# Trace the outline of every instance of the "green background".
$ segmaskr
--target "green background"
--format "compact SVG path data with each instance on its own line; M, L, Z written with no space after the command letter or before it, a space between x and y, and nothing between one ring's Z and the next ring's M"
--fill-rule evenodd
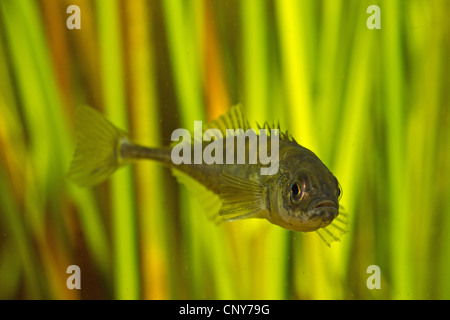
M162 1L0 0L0 298L7 299L440 299L450 299L450 114L449 110L450 2L442 0L377 1L223 0ZM200 206L166 169L147 160L118 171L105 184L81 190L65 178L75 146L74 117L76 106L86 103L102 111L112 122L128 132L135 141L151 146L169 145L172 130L182 127L193 130L193 120L212 120L237 103L242 103L250 122L278 121L304 146L314 151L338 178L343 189L342 204L351 216L350 232L329 249L316 234L293 233L264 221L246 220L217 226L207 219ZM381 29L368 30L366 7L375 4L381 8ZM66 285L68 265L81 267L81 290L69 290ZM81 10L81 30L67 30L68 6L75 3ZM380 267L381 289L367 289L368 266Z

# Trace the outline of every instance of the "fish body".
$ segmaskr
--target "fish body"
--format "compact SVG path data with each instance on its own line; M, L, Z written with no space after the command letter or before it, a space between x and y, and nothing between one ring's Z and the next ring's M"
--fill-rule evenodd
M152 148L133 143L124 132L117 128L98 112L90 107L83 106L78 109L76 122L78 143L68 176L75 183L81 186L89 186L103 181L119 167L140 159L148 159L157 161L171 169L180 182L193 189L194 193L212 201L202 201L211 204L206 210L217 221L231 221L250 218L262 218L288 230L304 232L316 231L327 244L336 240L349 229L347 215L339 205L341 193L338 181L323 163L312 151L299 145L287 132L283 133L267 124L255 131L260 143L256 149L252 149L250 139L242 139L246 143L240 145L228 143L250 128L240 106L233 107L224 115L202 130L205 135L211 127L221 134L219 139L184 140L178 144L188 156L185 161L175 165L173 158L174 147ZM207 149L211 150L212 144L224 155L231 152L232 163L215 162L208 164L202 161L195 161L195 153L200 150L203 154ZM261 174L261 169L268 166L260 161L249 161L252 152L261 152L262 144L268 153L277 155L274 174ZM241 151L245 151L246 161L239 164L235 156ZM270 139L261 140L261 131L270 133ZM232 135L227 129L243 129Z

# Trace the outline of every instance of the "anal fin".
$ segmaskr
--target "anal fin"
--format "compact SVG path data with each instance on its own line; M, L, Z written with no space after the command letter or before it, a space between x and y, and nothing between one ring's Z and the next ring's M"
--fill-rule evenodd
M187 189L190 194L194 195L199 202L201 206L204 210L208 218L215 221L217 223L221 221L216 218L218 217L217 213L218 213L221 206L221 202L219 196L215 193L210 190L202 184L193 178L179 170L173 168L172 173L175 177L179 183L183 184Z

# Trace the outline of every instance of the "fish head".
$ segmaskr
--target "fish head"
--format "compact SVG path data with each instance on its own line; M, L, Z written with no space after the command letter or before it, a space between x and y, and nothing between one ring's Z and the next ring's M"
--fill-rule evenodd
M276 211L276 216L272 222L290 230L306 232L310 231L314 231L327 226L339 215L339 202L341 195L341 189L338 181L326 166L311 152L310 156L304 157L300 160L293 159L290 164L284 171L284 177L278 181L276 201L274 201L277 207L274 211Z

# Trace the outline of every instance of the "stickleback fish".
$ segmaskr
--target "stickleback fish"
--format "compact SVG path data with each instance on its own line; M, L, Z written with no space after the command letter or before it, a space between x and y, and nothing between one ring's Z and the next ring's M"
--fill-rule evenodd
M348 215L339 204L341 190L338 180L314 153L298 144L287 132L282 132L267 124L254 131L259 135L262 129L267 129L274 134L278 134L277 141L278 146L277 173L270 175L262 175L260 169L264 166L260 163L245 164L212 163L212 164L189 162L175 164L172 157L173 147L153 148L142 146L132 142L124 131L117 128L95 109L85 106L79 106L77 112L76 122L77 138L77 145L68 175L69 179L79 186L91 186L106 180L117 168L140 159L149 159L158 161L171 169L178 180L199 197L210 217L217 221L231 221L252 218L263 218L274 224L289 230L303 232L317 231L319 235L328 245L333 241L339 240L342 235L348 231ZM230 108L227 113L211 123L206 127L217 129L222 135L223 140L229 139L230 135L227 129L240 129L245 133L250 127L240 105ZM195 140L182 142L194 151ZM272 140L268 139L266 149L271 152ZM247 152L252 150L247 140L244 148ZM201 146L203 152L214 139ZM229 152L223 142L224 153Z

